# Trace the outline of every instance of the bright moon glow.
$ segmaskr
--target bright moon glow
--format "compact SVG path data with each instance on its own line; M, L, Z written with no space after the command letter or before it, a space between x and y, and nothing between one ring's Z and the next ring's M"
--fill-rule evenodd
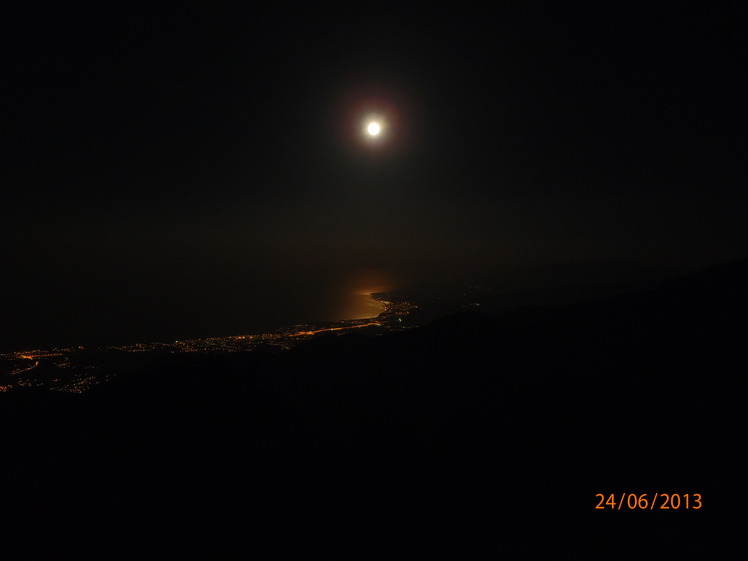
M381 129L380 125L376 122L370 122L367 127L367 131L370 136L376 136L380 133Z

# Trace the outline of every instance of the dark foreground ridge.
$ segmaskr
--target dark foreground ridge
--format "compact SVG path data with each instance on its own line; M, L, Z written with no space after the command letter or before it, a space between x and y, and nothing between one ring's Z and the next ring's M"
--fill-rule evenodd
M34 536L23 544L32 557L107 540L103 553L145 542L167 554L201 551L217 556L226 549L242 555L289 548L304 552L341 550L353 559L374 550L413 556L448 552L465 559L482 552L532 557L540 551L564 558L672 558L737 559L745 524L740 453L745 432L744 395L748 268L747 259L669 281L654 289L578 305L518 310L493 316L472 310L402 333L325 335L301 344L286 353L176 354L148 363L140 371L78 395L26 389L0 394L0 422L3 428L0 534L8 544L23 536ZM701 495L701 509L594 509L600 498L623 493Z

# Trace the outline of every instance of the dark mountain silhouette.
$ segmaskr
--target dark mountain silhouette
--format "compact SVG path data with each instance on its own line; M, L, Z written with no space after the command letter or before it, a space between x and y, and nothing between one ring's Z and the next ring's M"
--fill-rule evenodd
M3 510L0 532L8 541L29 530L39 537L30 548L42 555L60 543L42 538L59 529L73 535L114 536L118 543L132 543L126 536L158 536L170 553L203 550L214 554L222 546L244 554L285 547L311 551L321 545L356 555L376 549L424 555L438 552L470 557L484 551L515 557L543 552L586 558L593 553L606 558L735 558L743 526L740 443L745 431L742 390L745 366L748 259L662 282L659 286L593 302L490 314L470 310L406 332L372 336L353 334L320 336L282 354L265 352L165 355L130 374L77 397L29 390L1 394ZM596 510L596 494L701 493L702 510Z
M424 292L413 290L424 305L411 313L411 319L421 325L465 309L479 309L488 313L508 312L522 308L567 305L580 302L604 300L620 294L653 288L672 275L663 270L622 261L594 261L577 263L566 263L517 269L494 277L489 276L483 284L462 286Z

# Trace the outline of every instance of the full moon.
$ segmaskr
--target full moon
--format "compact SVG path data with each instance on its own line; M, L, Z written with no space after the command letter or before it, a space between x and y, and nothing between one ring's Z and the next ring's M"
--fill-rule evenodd
M380 134L381 128L378 122L370 122L367 127L367 131L370 136L376 136Z

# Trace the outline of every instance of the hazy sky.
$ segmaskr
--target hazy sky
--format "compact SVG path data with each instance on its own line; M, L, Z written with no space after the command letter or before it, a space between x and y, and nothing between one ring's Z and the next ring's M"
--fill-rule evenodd
M395 283L473 279L529 264L615 259L696 267L746 256L748 201L745 186L746 76L745 8L738 2L694 8L675 3L666 8L544 6L422 10L376 3L360 9L223 7L119 6L49 8L24 2L2 12L2 193L1 219L3 339L12 343L167 332L180 336L228 333L265 322L283 322L330 309L325 299L370 271ZM384 115L390 126L378 144L364 143L359 122L369 110Z

